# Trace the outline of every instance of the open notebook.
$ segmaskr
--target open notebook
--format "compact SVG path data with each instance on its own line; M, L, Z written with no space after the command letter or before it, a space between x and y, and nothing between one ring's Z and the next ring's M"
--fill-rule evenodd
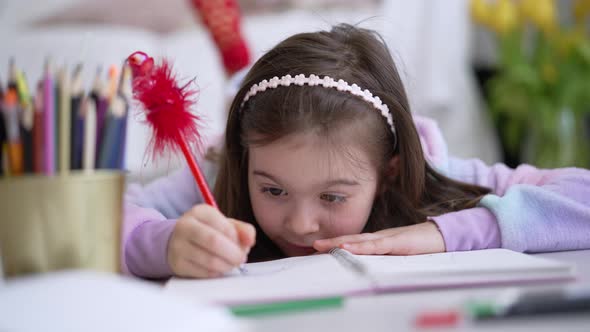
M495 249L410 256L366 256L354 255L342 249L337 249L325 254L289 258L267 262L246 264L242 272L236 271L221 278L196 280L173 278L166 284L165 291L187 296L197 300L225 304L243 304L344 295L348 296L375 293L427 289L476 286L480 285L503 284L570 279L574 277L574 267L567 264L503 249Z

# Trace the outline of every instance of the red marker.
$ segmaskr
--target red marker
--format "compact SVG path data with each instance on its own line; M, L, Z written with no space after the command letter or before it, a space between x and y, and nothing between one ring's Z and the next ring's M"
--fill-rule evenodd
M424 312L419 314L416 318L414 323L415 327L422 328L432 328L453 327L458 325L461 319L459 312L455 311L432 311L430 312Z

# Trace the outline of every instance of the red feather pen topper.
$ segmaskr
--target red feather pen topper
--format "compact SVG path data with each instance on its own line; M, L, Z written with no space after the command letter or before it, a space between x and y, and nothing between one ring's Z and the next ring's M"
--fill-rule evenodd
M190 87L191 81L182 86L178 86L170 64L164 59L161 64L155 64L154 59L143 52L136 51L127 58L127 62L131 69L133 78L132 85L134 99L140 102L146 114L146 119L153 132L153 136L150 142L153 152L152 157L163 155L165 151L177 152L180 150L183 154L196 181L206 203L217 208L217 205L201 171L190 149L191 145L201 146L201 137L199 133L199 124L200 118L190 112L190 108L195 104L193 97L198 93Z

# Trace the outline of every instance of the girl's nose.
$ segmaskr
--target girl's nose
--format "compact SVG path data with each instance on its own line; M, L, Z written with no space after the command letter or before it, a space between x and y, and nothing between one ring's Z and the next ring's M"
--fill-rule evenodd
M316 212L313 207L305 204L299 204L293 208L291 212L287 215L285 225L288 230L292 233L296 235L302 236L315 233L319 231L320 227L319 216Z

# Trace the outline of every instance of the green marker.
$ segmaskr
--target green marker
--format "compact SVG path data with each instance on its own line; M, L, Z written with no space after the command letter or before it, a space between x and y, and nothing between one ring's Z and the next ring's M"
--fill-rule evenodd
M498 309L493 303L487 302L469 302L466 306L467 311L472 318L477 319L484 319L490 317L496 316L498 313Z
M256 304L238 305L230 307L231 312L236 316L243 317L262 316L276 314L307 311L320 309L341 307L343 303L343 297L330 297L328 298L324 298L300 300L268 303Z

